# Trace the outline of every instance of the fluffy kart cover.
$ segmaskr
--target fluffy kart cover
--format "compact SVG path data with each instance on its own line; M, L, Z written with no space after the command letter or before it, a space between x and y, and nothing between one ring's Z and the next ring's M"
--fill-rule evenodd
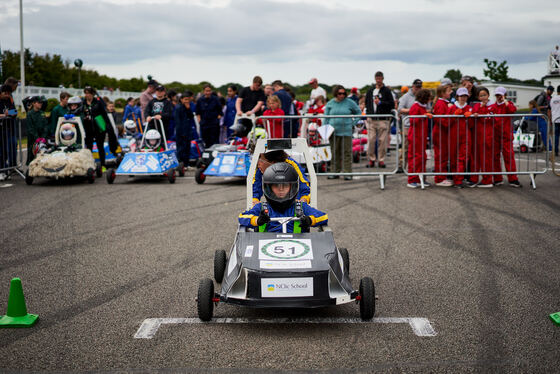
M70 152L58 151L50 153L41 153L29 164L29 176L34 177L54 177L56 178L63 177L86 176L88 168L95 169L95 163L91 151L88 149L80 149L82 150Z

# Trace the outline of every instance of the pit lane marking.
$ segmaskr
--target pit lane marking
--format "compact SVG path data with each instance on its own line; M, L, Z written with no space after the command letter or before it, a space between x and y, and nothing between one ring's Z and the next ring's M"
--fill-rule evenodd
M151 318L145 319L133 338L138 339L152 339L155 335L161 325L166 324L368 324L372 323L385 324L401 324L406 323L410 325L415 335L422 337L435 337L437 333L430 323L428 319L416 317L405 317L401 318L391 317L381 317L368 320L363 320L359 318L281 318L261 319L239 318L215 318L208 322L201 321L199 318Z

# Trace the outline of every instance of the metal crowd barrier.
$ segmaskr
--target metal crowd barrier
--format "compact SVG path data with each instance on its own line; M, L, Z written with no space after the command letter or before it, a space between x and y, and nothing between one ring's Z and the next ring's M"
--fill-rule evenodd
M267 134L277 134L272 126L281 126L278 122L282 121L283 137L288 138L302 137L306 139L312 155L316 173L318 175L338 178L342 177L367 176L379 177L381 190L385 188L385 180L388 175L396 173L398 168L398 150L400 142L398 134L391 138L391 124L397 121L397 112L393 111L390 115L309 115L261 116L256 119L256 123L261 125L267 130ZM391 156L387 155L384 168L379 167L378 157L376 155L376 167L367 168L369 159L367 155L369 142L366 134L363 134L361 130L371 126L365 122L384 120L388 122L384 140L382 145L378 140L371 146L370 150L380 156L391 144L396 148ZM339 119L348 117L352 122L351 128L345 131L346 135L340 137L332 127L327 126L331 119ZM299 162L297 154L294 158Z
M549 142L551 143L552 147L551 147L553 152L550 153L550 158L552 171L556 176L560 176L560 171L556 167L556 155L559 151L559 145L556 140L556 136L560 136L560 118L558 118L556 123L550 123L550 138Z
M410 129L414 129L414 140L409 139L408 160L414 164L406 163L405 171L408 176L418 176L421 189L425 189L427 176L441 177L437 180L453 178L453 184L462 184L464 180L470 188L474 182L478 185L498 184L505 183L504 179L514 175L530 175L532 188L536 189L535 176L546 173L549 167L549 153L548 146L544 145L538 126L538 117L544 117L547 123L546 133L548 134L548 120L544 114L505 114L501 115L482 115L466 117L461 115L435 115L431 116L421 115L407 116L411 123ZM448 131L441 131L445 126Z
M21 136L21 120L13 117L8 117L4 118L0 118L0 173L6 174L8 176L15 173L19 174L23 179L25 177L22 171L23 160Z

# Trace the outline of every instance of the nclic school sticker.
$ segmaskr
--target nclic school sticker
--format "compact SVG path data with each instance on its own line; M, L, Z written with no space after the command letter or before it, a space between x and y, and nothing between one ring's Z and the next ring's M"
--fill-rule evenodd
M274 239L270 240L259 240L259 260L313 260L313 255L311 241L310 239Z

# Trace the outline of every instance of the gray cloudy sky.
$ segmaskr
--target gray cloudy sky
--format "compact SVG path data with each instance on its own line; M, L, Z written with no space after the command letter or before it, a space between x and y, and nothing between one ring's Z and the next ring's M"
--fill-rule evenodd
M313 76L328 84L341 83L347 86L361 86L372 82L374 71L383 70L388 84L409 84L415 77L429 81L440 79L448 69L459 68L463 73L483 77L484 58L508 61L511 76L522 79L539 78L546 74L546 58L554 46L560 43L560 1L533 0L530 4L520 0L497 1L405 0L396 1L342 0L24 0L24 45L37 53L57 53L68 59L82 58L86 66L107 75L126 78L150 74L162 82L178 81L196 83L205 80L217 85L233 81L247 84L256 73L266 81L280 79L295 84L305 83ZM19 0L0 0L0 41L2 49L19 50Z

